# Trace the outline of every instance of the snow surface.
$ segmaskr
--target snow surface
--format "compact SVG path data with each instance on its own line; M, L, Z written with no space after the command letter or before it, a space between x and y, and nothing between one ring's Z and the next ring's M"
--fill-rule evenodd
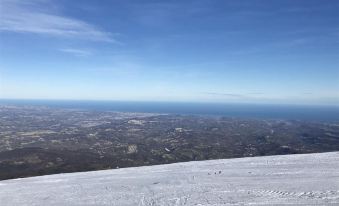
M25 205L60 206L69 205L131 205L135 206L150 205L339 205L339 151L329 153L259 157L191 162L165 165L76 173L52 175L28 178L0 181L0 206Z

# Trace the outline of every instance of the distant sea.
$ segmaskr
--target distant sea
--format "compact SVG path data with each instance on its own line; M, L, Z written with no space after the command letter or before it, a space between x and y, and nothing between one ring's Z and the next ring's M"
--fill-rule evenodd
M250 118L279 119L298 120L321 121L326 121L335 122L339 121L339 106L313 106L291 105L279 105L257 104L240 104L206 103L185 103L163 102L137 102L115 101L79 101L57 100L0 100L0 105L12 105L21 106L25 105L36 106L46 106L56 108L81 109L99 111L137 112L148 113L156 113L200 115L206 115L232 117Z

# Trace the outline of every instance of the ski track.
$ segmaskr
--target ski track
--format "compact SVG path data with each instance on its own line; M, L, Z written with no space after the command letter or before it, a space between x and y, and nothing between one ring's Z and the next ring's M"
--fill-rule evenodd
M223 205L339 205L339 152L296 155L258 157L192 162L153 166L121 169L53 175L0 181L0 206L46 205L55 206L72 205L76 206L85 205L110 205L157 206L208 205L212 206Z

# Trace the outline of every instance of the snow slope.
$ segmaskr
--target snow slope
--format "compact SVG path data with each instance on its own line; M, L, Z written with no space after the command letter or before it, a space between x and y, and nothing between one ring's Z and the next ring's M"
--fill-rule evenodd
M329 153L260 157L192 162L144 167L77 173L53 175L19 179L0 181L0 206L15 205L47 205L51 206L56 205L60 206L69 205L141 205L256 205L339 205L339 151Z

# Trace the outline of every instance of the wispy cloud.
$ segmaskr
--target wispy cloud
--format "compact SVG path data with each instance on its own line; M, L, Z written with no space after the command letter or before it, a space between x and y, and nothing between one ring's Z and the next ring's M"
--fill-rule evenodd
M92 52L88 50L79 49L75 49L67 48L65 49L59 49L59 51L66 53L72 54L72 55L80 57L84 57L92 55Z
M263 95L265 94L261 92L256 92L240 93L230 93L214 92L203 92L203 94L211 95L216 96L222 96L232 98L236 98L241 99L246 98L250 98Z
M229 51L229 54L234 55L248 55L268 52L273 52L280 51L284 49L293 49L299 47L311 45L316 41L316 37L299 37L292 39L288 39L277 42L271 43L262 43L260 47L256 46L250 46L245 48L241 48L237 50L235 50Z
M4 31L24 33L30 33L60 37L64 37L81 39L95 41L100 41L113 43L117 43L117 40L112 37L113 33L106 32L89 23L76 19L64 16L57 12L51 10L50 4L54 2L47 0L34 0L29 2L22 0L0 0L0 31Z
M301 95L313 95L315 93L311 92L301 92Z
M234 93L225 93L209 92L204 92L204 94L216 96L223 96L235 98L243 98L248 96L240 94Z

